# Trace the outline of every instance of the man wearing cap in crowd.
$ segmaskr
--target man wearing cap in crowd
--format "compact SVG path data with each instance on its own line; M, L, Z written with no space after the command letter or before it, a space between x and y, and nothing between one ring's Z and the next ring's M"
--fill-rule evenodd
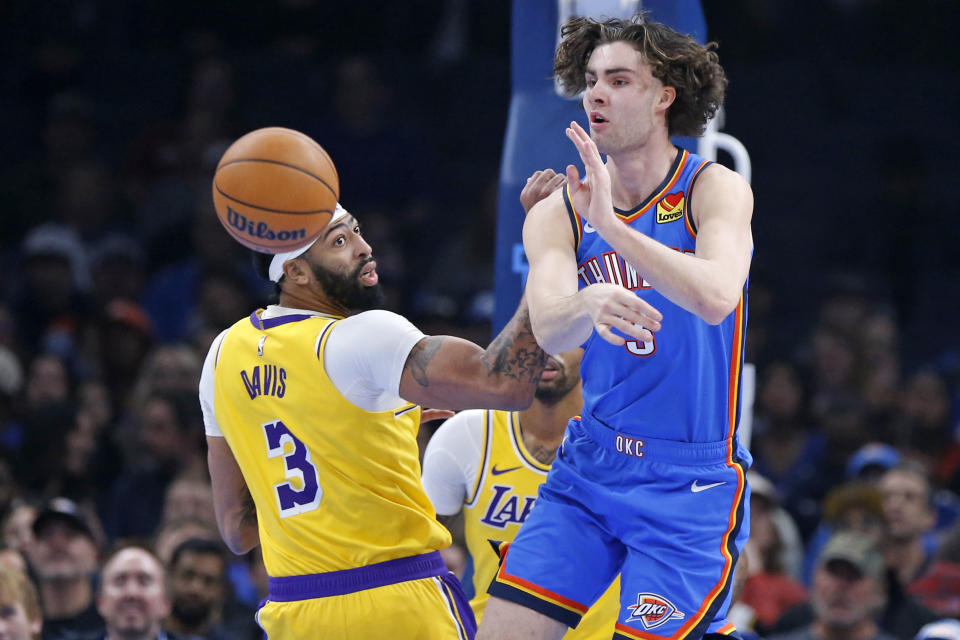
M937 618L917 604L888 580L883 558L875 540L851 531L841 531L831 537L819 556L810 591L810 601L806 608L806 624L797 625L804 612L795 608L784 614L775 629L788 632L769 636L768 640L889 640L893 638L911 639L922 625Z
M884 571L883 559L872 542L849 532L839 532L832 537L820 555L811 588L810 601L813 611L813 621L807 626L789 633L771 636L768 640L894 640L894 636L881 629L877 621L885 600L883 579Z
M28 559L36 575L43 610L44 640L54 640L93 637L104 629L104 622L94 604L93 577L98 567L98 549L94 534L85 516L74 501L64 498L53 498L38 514L33 526L35 539L26 549Z
M857 480L870 483L876 482L883 473L899 464L901 460L901 456L898 450L890 445L878 442L872 442L864 445L854 452L848 460L845 472L845 480L850 481Z

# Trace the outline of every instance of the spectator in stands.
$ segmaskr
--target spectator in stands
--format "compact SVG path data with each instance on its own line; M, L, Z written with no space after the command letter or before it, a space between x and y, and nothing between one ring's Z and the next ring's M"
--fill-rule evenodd
M111 299L118 298L136 301L141 298L145 284L147 272L146 257L142 248L133 237L118 233L113 233L105 237L92 247L90 254L91 296L96 305L105 306Z
M42 627L42 616L36 591L34 587L25 574L15 570L0 568L0 637L4 640L39 640Z
M960 524L955 524L943 540L929 570L920 578L912 582L908 588L909 594L925 607L941 616L960 619Z
M137 415L138 447L139 457L118 478L112 490L110 499L105 506L105 527L110 538L139 537L146 539L154 535L161 518L167 489L179 474L193 474L199 477L204 476L205 454L200 412L195 393L154 393L144 402Z
M886 537L884 548L886 565L895 572L897 578L904 589L928 570L931 564L934 550L928 542L927 535L933 528L936 522L936 516L932 503L932 490L924 468L914 463L905 462L888 471L879 479L878 487L882 495L886 527Z
M760 373L754 429L755 437L752 448L755 458L754 469L773 483L784 505L795 519L805 538L814 529L819 519L819 504L820 492L817 481L820 463L825 454L825 440L809 421L806 391L797 367L788 361L778 360L763 368Z
M790 632L768 636L768 640L894 640L895 636L877 623L884 606L884 561L872 541L850 532L843 532L835 535L828 543L819 557L810 595L812 618L808 624Z
M102 570L97 602L97 609L105 622L106 631L100 638L104 640L176 640L175 636L166 633L162 627L162 622L170 612L170 603L164 571L160 561L144 547L130 546L118 550L106 560Z
M208 640L238 640L260 638L264 634L255 623L254 611L238 603L230 597L230 589L226 574L227 566L224 548L220 542L195 538L184 541L174 550L168 569L172 609L166 624L167 628L188 638L204 638Z
M836 538L854 540L870 551L862 553L870 557L879 557L881 568L877 576L879 586L884 591L877 619L880 628L899 638L912 638L922 624L936 620L936 615L920 605L903 590L895 576L884 564L881 550L883 543L883 527L881 498L870 485L853 484L842 487L831 493L831 502L824 511L830 515L834 509L844 513L848 524L857 525L846 529L840 528L829 539L822 550L815 554L816 562L810 588L812 601L787 610L774 626L773 632L778 633L796 629L813 621L814 611L811 607L817 587L817 576L822 575L824 560ZM857 513L867 516L861 519Z
M97 633L104 628L103 621L94 604L93 578L98 566L98 547L87 517L74 502L62 498L57 498L50 501L39 513L33 525L35 540L26 550L27 557L36 574L43 610L44 640L66 640Z
M145 358L153 346L153 327L147 314L137 303L115 297L102 310L102 315L97 322L96 341L96 352L88 357L96 359L100 375L111 390L114 400L114 406L118 408L126 408L129 404L134 386Z
M751 607L754 617L753 628L763 636L788 608L807 601L806 589L786 570L788 563L796 565L792 568L799 572L800 539L796 528L789 516L780 506L774 487L770 481L751 470L747 475L751 488L751 536L748 542L748 554L753 558L739 600L741 607Z
M20 499L13 501L5 514L0 532L2 536L2 543L6 546L23 552L34 542L33 526L37 513L36 507L31 504Z
M21 247L23 262L22 278L13 309L20 335L29 354L49 350L69 359L74 354L88 314L88 302L85 292L88 282L86 251L74 229L61 225L47 224L36 227L28 233Z
M945 482L950 479L941 468L953 442L953 431L951 427L951 400L946 382L934 369L924 369L913 374L905 381L899 404L899 411L893 423L893 442L904 455L923 464L930 479L937 477Z

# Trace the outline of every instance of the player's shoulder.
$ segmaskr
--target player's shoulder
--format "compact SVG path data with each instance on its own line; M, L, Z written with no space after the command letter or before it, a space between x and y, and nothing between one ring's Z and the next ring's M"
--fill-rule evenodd
M386 333L417 331L413 323L398 313L384 309L372 309L349 316L337 322L334 333L355 336L359 333L381 332Z
M347 317L340 321L340 324L346 326L383 326L390 325L407 326L412 324L406 317L391 311L382 309L374 309L361 312Z
M735 171L717 162L712 162L702 170L697 178L697 189L714 187L728 189L732 188L747 191L751 191L750 185L742 175Z

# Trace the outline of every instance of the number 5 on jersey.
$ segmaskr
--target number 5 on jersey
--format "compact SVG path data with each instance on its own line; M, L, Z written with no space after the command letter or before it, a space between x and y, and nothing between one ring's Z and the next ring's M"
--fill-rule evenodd
M627 340L624 346L629 353L638 356L650 356L656 352L656 346L655 335L652 340L648 342L636 340ZM634 326L639 326L635 322Z
M294 484L285 482L274 485L280 517L284 518L317 509L324 493L320 486L316 468L312 463L310 452L304 444L294 436L281 420L263 424L266 441L268 457L274 458L282 455L285 465L285 478L300 480Z

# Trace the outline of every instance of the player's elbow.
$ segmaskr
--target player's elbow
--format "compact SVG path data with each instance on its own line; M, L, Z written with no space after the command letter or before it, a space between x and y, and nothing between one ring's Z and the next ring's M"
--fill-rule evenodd
M551 331L549 324L538 317L531 315L531 329L538 346L546 353L562 353L570 349L565 348L564 339L564 335L558 331Z
M230 532L221 531L225 544L232 553L236 555L243 555L251 551L257 546L259 539L256 534L251 535L249 531L244 531L240 529Z
M738 305L740 300L740 296L726 295L720 291L705 297L699 300L694 313L710 325L717 325L721 323L735 310Z

